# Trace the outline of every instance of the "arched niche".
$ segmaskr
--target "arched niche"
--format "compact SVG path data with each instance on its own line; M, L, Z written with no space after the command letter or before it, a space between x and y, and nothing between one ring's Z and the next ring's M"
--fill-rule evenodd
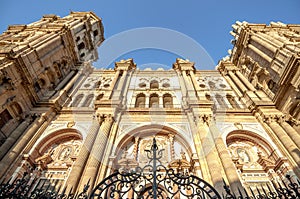
M271 143L261 136L257 134L250 131L240 130L236 130L229 133L226 138L226 144L232 159L241 178L243 183L246 188L253 188L256 186L266 186L267 183L272 188L272 180L274 177L278 177L276 173L285 172L289 169L287 167L283 168L285 164L279 156L277 149L272 147Z
M192 161L193 152L192 143L188 138L184 136L176 130L167 126L157 125L145 125L132 130L118 139L115 143L115 148L113 154L116 158L114 161L114 165L116 166L120 160L126 159L138 162L138 166L143 166L147 164L147 159L145 150L149 150L153 143L153 138L155 138L159 149L163 149L163 155L161 163L167 166L173 161L177 159L184 159L189 162Z
M80 132L74 129L68 128L70 129L62 129L49 134L39 141L35 147L35 149L31 152L30 157L34 162L36 169L40 171L36 177L38 180L36 181L37 185L45 183L50 185L48 186L53 186L50 184L55 184L55 188L54 186L53 189L57 189L61 186L63 186L71 169L79 154L80 150L82 146L82 136Z
M70 128L66 128L68 129L62 129L51 133L46 136L41 140L40 140L38 144L36 145L35 150L39 155L41 155L48 151L50 147L54 144L57 144L72 140L81 140L81 142L83 138L81 133L78 130Z

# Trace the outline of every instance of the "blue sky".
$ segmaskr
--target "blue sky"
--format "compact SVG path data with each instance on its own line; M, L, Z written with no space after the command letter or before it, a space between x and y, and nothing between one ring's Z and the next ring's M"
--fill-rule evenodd
M156 27L168 29L178 32L193 40L203 47L203 48L212 59L214 64L201 63L201 56L197 62L197 68L202 69L213 69L215 64L223 57L227 55L227 50L233 47L229 41L233 38L229 33L232 24L236 21L247 21L251 23L270 23L270 21L280 21L284 23L300 23L300 0L294 0L279 1L261 0L244 1L240 0L211 0L207 1L193 0L179 1L173 0L154 0L150 1L134 0L107 1L93 0L18 0L2 1L0 9L0 31L4 32L9 24L27 24L39 20L45 14L55 14L62 17L68 15L70 11L92 11L102 18L105 30L105 38L108 39L121 32L136 28L151 27ZM142 48L138 49L120 55L116 60L125 59L132 57L138 65L144 66L150 63L156 63L156 65L166 65L170 68L176 57L182 56L171 51L158 49ZM191 58L187 55L182 58Z

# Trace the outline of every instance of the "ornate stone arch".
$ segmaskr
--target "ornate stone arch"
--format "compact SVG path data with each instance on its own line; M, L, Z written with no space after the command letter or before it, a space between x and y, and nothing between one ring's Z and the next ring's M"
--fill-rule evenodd
M231 155L232 160L234 163L241 178L241 180L245 187L250 188L257 186L266 186L267 183L271 187L273 186L272 183L273 180L278 177L278 173L286 172L290 169L286 165L286 159L281 158L276 148L273 148L272 144L267 140L261 136L257 134L250 131L244 130L234 130L227 135L226 140L226 144Z
M153 137L155 137L160 148L164 148L166 156L164 160L165 164L174 167L175 165L176 159L181 159L193 165L192 163L194 155L194 150L191 145L191 140L178 131L173 128L167 126L159 125L155 125L144 125L133 129L119 138L115 143L115 148L113 151L113 156L117 157L113 164L118 165L119 161L125 162L124 159L128 160L133 165L138 165L137 161L142 164L144 159L143 152L148 146L147 143L151 145ZM181 147L180 149L177 147Z
M62 129L51 133L42 138L37 144L34 149L31 153L30 156L34 163L38 171L36 178L38 178L37 184L45 183L46 184L52 184L54 181L57 189L59 186L63 186L71 169L73 164L77 158L80 150L82 146L82 134L76 129L69 128L67 129Z
M67 140L75 139L76 140L81 140L83 139L82 135L78 130L70 128L65 128L67 129L61 129L53 132L49 134L39 141L35 148L38 152L39 154L43 154L52 144L66 141Z

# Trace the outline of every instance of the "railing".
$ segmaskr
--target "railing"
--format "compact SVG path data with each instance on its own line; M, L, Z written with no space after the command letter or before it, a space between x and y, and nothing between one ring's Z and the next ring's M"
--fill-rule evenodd
M283 181L276 183L277 184L277 188L273 190L267 183L265 188L265 186L256 187L254 190L250 186L248 192L245 188L242 190L238 189L238 193L232 193L228 185L224 182L224 186L225 194L222 194L222 198L227 199L300 199L300 182L297 178L297 182L293 182L290 175L286 175L287 181L288 179L288 184Z

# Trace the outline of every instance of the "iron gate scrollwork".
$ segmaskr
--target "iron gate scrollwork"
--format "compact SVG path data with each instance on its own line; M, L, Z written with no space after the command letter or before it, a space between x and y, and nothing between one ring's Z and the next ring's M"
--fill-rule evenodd
M143 167L136 167L135 169L131 170L116 171L101 182L94 188L91 194L91 198L142 198L140 199L147 198L159 199L166 198L214 198L221 198L218 192L209 184L203 180L193 175L187 175L180 172L176 172L172 169L167 168L161 164L160 159L162 158L164 149L159 150L154 137L153 139L153 143L150 150L146 150L149 163Z

